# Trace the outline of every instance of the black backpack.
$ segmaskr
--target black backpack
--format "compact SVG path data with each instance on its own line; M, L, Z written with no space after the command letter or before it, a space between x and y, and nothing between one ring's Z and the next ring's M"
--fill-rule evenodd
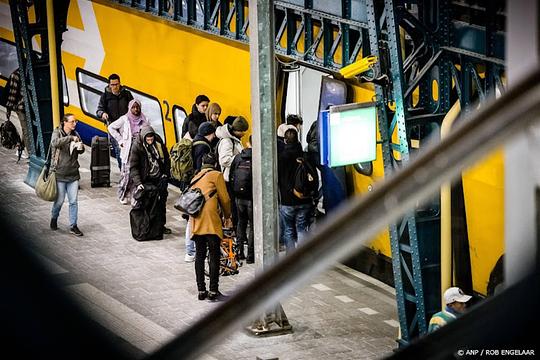
M237 166L234 170L232 188L235 195L241 198L252 198L252 157L243 157L239 153L240 159Z
M315 199L318 197L319 179L317 171L311 164L302 157L296 159L298 165L294 174L293 183L292 189L293 195L300 199Z
M8 120L0 125L0 141L2 146L8 149L12 149L22 142L21 141L20 137L15 127L12 122L8 118Z

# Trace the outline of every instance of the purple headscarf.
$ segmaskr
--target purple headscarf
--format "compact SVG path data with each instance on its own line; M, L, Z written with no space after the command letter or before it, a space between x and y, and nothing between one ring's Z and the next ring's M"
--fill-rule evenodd
M148 124L148 122L145 116L142 112L142 108L140 100L134 99L129 102L127 116L130 123L131 130L132 136L134 136L138 135L142 126ZM135 103L137 103L141 109L141 112L139 116L134 115L131 111L132 108Z

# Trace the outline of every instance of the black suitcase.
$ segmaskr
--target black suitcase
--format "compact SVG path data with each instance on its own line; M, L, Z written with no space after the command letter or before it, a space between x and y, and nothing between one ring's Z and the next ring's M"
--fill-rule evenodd
M90 166L91 174L91 187L110 187L110 167L109 144L107 137L103 137L93 136L91 144L91 162Z

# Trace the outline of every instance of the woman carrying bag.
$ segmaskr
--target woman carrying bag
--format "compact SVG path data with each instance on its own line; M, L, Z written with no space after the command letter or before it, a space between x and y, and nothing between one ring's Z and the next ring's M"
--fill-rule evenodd
M220 242L223 237L223 230L222 217L230 221L231 213L231 205L222 173L214 169L218 158L211 152L203 156L201 171L193 178L192 183L205 194L206 200L202 209L197 215L190 217L192 229L192 239L196 244L195 265L196 279L198 291L198 299L220 300L223 296L219 291ZM209 292L207 292L205 280L204 266L207 250L209 255L209 265L210 277Z
M69 208L70 233L76 236L84 236L77 226L78 208L78 194L80 174L79 169L78 155L84 153L84 146L79 135L75 129L78 121L73 114L66 114L62 119L60 126L53 131L51 141L51 152L57 156L55 167L57 187L57 197L52 207L50 227L53 230L57 230L58 226L57 222L66 194L68 198Z

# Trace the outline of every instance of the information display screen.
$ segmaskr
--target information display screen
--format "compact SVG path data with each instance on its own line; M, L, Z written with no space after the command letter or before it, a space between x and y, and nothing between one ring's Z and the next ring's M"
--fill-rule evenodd
M375 103L357 103L329 107L329 111L323 113L321 117L322 122L320 128L321 162L333 167L341 166L372 161L376 159L376 107Z

